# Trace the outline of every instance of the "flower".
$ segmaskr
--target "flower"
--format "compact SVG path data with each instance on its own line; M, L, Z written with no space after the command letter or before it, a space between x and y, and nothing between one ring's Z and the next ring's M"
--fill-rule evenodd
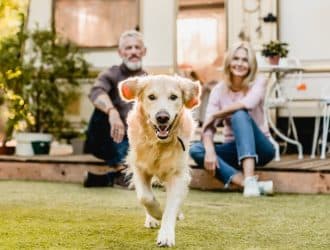
M277 40L273 41L273 40L268 43L262 45L263 47L262 51L261 49L261 54L266 57L269 57L278 55L281 57L286 57L289 51L287 47L288 47L288 44L284 42L281 42Z
M17 78L23 73L18 69L15 70L17 71L14 71L10 69L10 70L7 71L6 74L8 80L15 79L13 78Z
M35 123L35 119L33 115L29 110L28 104L24 101L23 97L17 94L12 90L7 88L4 83L0 82L0 95L6 105L7 109L4 115L8 120L6 124L6 136L5 140L9 140L12 135L13 130L21 131ZM8 70L6 73L6 79L12 79L19 78L22 73L19 69L14 70Z

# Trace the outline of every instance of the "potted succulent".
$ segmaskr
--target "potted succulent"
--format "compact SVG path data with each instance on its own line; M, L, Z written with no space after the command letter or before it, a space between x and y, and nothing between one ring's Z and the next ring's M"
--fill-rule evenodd
M79 90L80 78L85 78L88 74L88 64L84 59L76 46L70 42L62 39L52 30L41 30L37 29L31 32L26 32L21 29L16 36L8 38L1 42L0 49L0 74L3 82L7 90L11 91L22 98L21 104L23 103L26 110L25 115L21 114L21 110L16 108L12 109L13 114L9 119L13 122L12 130L7 130L7 137L10 137L12 132L21 130L25 132L44 133L49 133L56 137L60 137L61 132L70 126L70 122L66 119L65 112L72 99ZM21 140L30 147L32 146L26 141L30 139L36 141L40 140L33 134L29 133L27 136L17 133L16 138L17 141ZM10 78L8 74L9 67L12 69L20 69L20 75L15 78ZM52 137L42 135L41 140L48 139ZM22 154L26 155L31 155L31 148L29 152ZM7 104L9 110L12 104ZM16 154L18 149L16 145Z
M273 40L268 43L262 45L262 47L261 54L265 57L269 59L269 63L274 65L275 64L276 66L279 62L280 58L285 58L289 52L287 43L276 40Z

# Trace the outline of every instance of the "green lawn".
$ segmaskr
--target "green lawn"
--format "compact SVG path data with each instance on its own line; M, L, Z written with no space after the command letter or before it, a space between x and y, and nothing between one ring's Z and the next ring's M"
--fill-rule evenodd
M116 188L85 189L80 185L74 184L10 181L0 181L0 249L157 249L155 242L157 235L157 230L144 228L144 211L137 202L135 192ZM177 223L176 245L175 249L303 249L330 249L330 195L277 195L272 197L252 198L245 198L239 193L209 192L191 190L182 208L186 219ZM162 190L158 189L155 193L163 203L165 194Z

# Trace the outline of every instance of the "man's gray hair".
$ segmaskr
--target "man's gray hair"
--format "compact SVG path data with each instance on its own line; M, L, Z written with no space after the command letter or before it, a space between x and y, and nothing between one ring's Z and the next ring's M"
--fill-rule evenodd
M129 37L133 37L139 40L144 44L143 39L143 35L139 32L135 30L128 30L124 32L123 32L120 37L119 40L119 48L122 48L123 44L125 38Z

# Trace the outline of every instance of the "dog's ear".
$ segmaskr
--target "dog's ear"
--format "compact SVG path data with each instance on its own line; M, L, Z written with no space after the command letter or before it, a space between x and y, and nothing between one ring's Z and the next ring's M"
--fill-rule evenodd
M181 86L183 90L183 96L184 104L187 108L191 109L198 106L200 103L201 86L199 81L193 81L189 79L185 79L182 83L181 81Z
M133 77L129 78L120 82L118 87L120 95L123 100L129 101L133 100L136 96L138 82L138 78L136 77Z

